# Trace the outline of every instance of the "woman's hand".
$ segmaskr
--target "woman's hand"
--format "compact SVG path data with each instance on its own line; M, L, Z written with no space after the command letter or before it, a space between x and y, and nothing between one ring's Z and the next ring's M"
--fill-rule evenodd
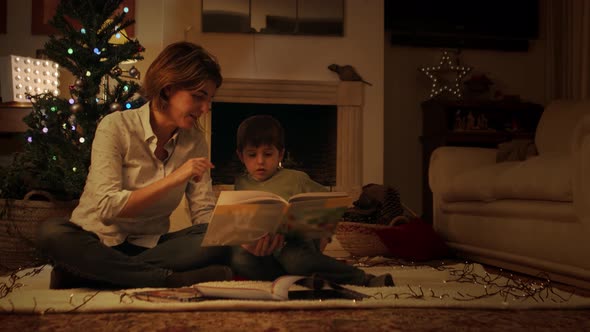
M268 234L253 243L240 245L241 247L249 252L253 255L258 256L267 256L273 253L277 249L284 247L284 236L281 234L276 234L272 235Z
M178 183L182 183L192 179L195 183L196 182L200 181L204 173L208 170L215 167L207 158L199 157L201 158L192 158L187 161L180 167L171 174Z
M196 182L200 181L205 172L214 166L207 158L194 158L190 159L168 176L140 189L133 191L123 209L119 212L118 217L127 218L131 218L136 216L148 206L158 200L163 196L167 194L172 187L180 185L192 179Z

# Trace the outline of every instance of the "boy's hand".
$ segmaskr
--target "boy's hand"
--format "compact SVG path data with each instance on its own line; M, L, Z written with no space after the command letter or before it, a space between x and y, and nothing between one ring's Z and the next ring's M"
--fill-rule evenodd
M253 243L240 245L241 247L249 252L253 255L258 256L267 256L272 254L275 250L284 247L284 236L281 234L276 234L272 235L268 234Z
M208 159L200 157L202 158L194 158L190 159L184 163L181 167L174 171L172 174L179 183L182 183L188 180L192 180L196 182L200 181L204 173L210 169L215 167Z

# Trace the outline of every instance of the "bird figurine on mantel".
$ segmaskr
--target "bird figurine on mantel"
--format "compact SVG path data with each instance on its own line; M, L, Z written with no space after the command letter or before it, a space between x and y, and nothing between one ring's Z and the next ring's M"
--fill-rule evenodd
M328 66L328 69L338 74L340 81L359 81L364 83L372 87L372 84L364 80L357 72L353 66L349 65L345 65L341 66L337 64L332 64Z

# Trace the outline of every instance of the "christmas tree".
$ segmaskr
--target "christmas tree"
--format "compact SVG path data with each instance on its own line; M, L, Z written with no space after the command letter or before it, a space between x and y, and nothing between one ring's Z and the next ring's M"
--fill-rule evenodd
M139 78L139 72L134 66L125 73L119 65L123 62L130 62L144 59L141 53L145 50L137 40L131 39L123 33L125 28L134 24L134 20L126 18L128 8L121 6L122 0L61 0L57 8L55 15L49 23L58 30L58 34L50 36L44 48L47 57L72 73L75 79L69 87L70 96L63 98L49 92L29 96L32 102L32 112L24 120L30 129L25 133L25 144L24 151L16 154L11 165L0 171L0 198L21 198L29 191L35 189L48 191L60 199L76 199L81 195L89 168L91 147L98 122L109 113L139 107L143 102L137 93L140 86L134 79Z

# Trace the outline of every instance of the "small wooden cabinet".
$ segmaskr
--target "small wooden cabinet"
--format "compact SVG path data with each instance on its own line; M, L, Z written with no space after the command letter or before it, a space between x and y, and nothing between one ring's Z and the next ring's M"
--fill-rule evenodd
M32 111L32 107L30 103L0 103L0 133L4 134L7 133L21 133L26 131L28 127L23 121L23 118L27 115Z
M32 107L30 103L0 103L0 164L5 164L10 162L11 156L14 152L22 151L24 144L23 134L29 127L23 122L23 118L29 114L32 110Z
M500 143L515 139L534 139L535 130L543 110L543 106L535 103L516 101L453 101L432 99L422 103L423 121L423 133L421 137L422 149L422 201L423 211L422 218L428 222L432 222L432 194L428 181L428 170L431 153L438 147L446 146L496 147Z

